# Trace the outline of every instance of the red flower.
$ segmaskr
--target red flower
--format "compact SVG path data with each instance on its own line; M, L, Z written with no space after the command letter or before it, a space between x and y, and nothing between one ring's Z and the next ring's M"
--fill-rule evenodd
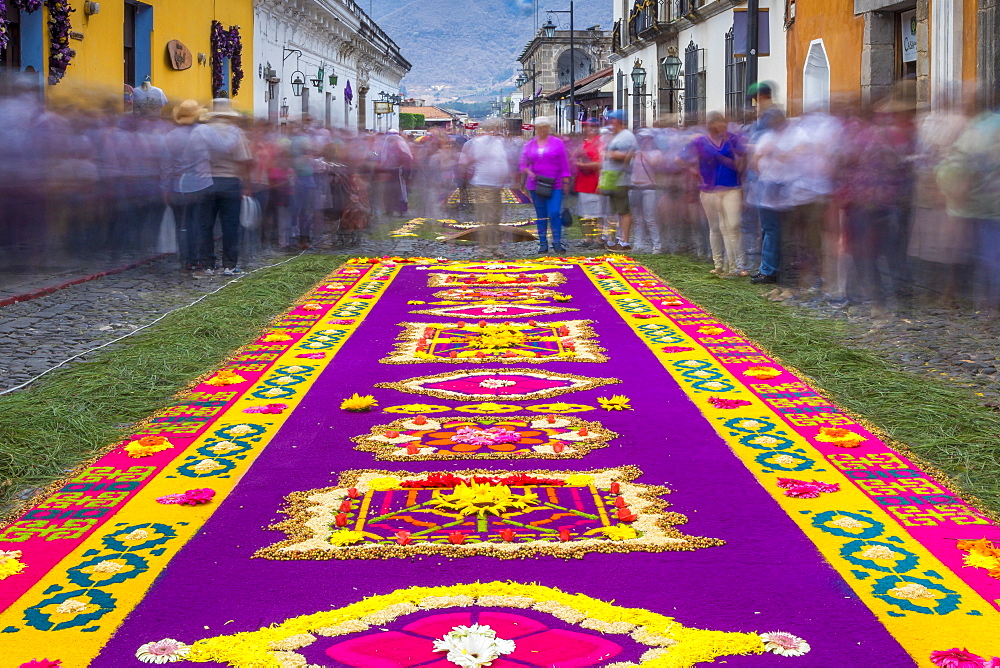
M452 544L464 544L466 537L464 533L458 531L454 531L448 533L448 541Z

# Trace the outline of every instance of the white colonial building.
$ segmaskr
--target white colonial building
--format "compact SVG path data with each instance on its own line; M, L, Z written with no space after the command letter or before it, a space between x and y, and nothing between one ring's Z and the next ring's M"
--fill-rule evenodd
M394 98L399 102L400 82L412 66L401 54L397 45L353 0L255 0L254 62L258 64L254 76L255 116L273 123L300 121L306 114L319 125L366 130L398 129L398 105L383 100Z
M742 54L746 31L746 0L613 0L615 22L613 39L615 78L615 108L627 110L633 125L649 125L655 120L669 117L671 121L698 122L710 111L719 111L735 122L754 120L746 98L746 62ZM786 75L785 6L778 0L760 0L758 80L776 82L775 103L784 104ZM637 87L634 82L643 78L631 76L639 69L644 72L643 86ZM676 77L668 78L666 69ZM663 68L672 62L673 68Z

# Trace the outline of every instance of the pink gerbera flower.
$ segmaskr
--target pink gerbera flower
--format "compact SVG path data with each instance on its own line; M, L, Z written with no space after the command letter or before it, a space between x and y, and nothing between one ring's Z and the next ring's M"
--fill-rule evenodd
M933 651L930 656L931 663L942 668L983 668L984 664L984 659L980 656L972 653L965 649L960 649L956 647L947 650L939 651Z
M24 663L19 666L19 668L61 668L62 666L61 660L34 659L29 662Z
M768 632L759 635L764 644L765 650L777 654L784 656L800 656L810 651L810 645L803 639L790 633L782 632Z

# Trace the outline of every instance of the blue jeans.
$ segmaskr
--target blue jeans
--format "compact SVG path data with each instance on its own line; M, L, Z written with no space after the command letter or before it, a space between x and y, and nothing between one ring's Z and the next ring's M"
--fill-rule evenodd
M536 224L540 245L547 246L548 242L547 228L551 222L553 243L557 245L561 244L561 234L562 230L561 219L563 193L561 189L554 189L549 197L541 197L534 190L530 191L537 218Z
M223 268L233 268L237 266L240 235L240 218L242 199L242 181L238 178L213 178L212 193L209 197L202 223L199 247L199 265L204 268L215 268L216 258L214 251L214 230L217 217L222 231L223 259Z
M759 269L760 273L769 276L777 273L780 265L781 235L781 211L761 207L759 211L760 226L762 234L761 249L761 259Z

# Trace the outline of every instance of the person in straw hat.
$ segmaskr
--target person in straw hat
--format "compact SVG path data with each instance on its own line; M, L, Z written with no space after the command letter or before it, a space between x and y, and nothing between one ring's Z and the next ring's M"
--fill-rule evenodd
M242 115L233 110L230 98L215 98L211 112L205 114L205 136L210 148L210 168L212 180L212 193L208 200L208 210L201 220L199 248L200 262L207 272L215 268L216 260L214 249L214 227L217 219L222 229L222 275L232 275L240 273L237 263L240 238L240 215L245 183L249 188L249 169L253 160L248 139L237 123L242 119Z
M205 210L212 186L210 155L203 129L196 123L206 110L195 100L189 99L182 102L173 109L172 116L176 127L165 136L165 158L161 183L166 203L173 208L178 244L178 252L182 268L186 270L203 269L197 265L199 255L197 231L201 228L200 220Z

